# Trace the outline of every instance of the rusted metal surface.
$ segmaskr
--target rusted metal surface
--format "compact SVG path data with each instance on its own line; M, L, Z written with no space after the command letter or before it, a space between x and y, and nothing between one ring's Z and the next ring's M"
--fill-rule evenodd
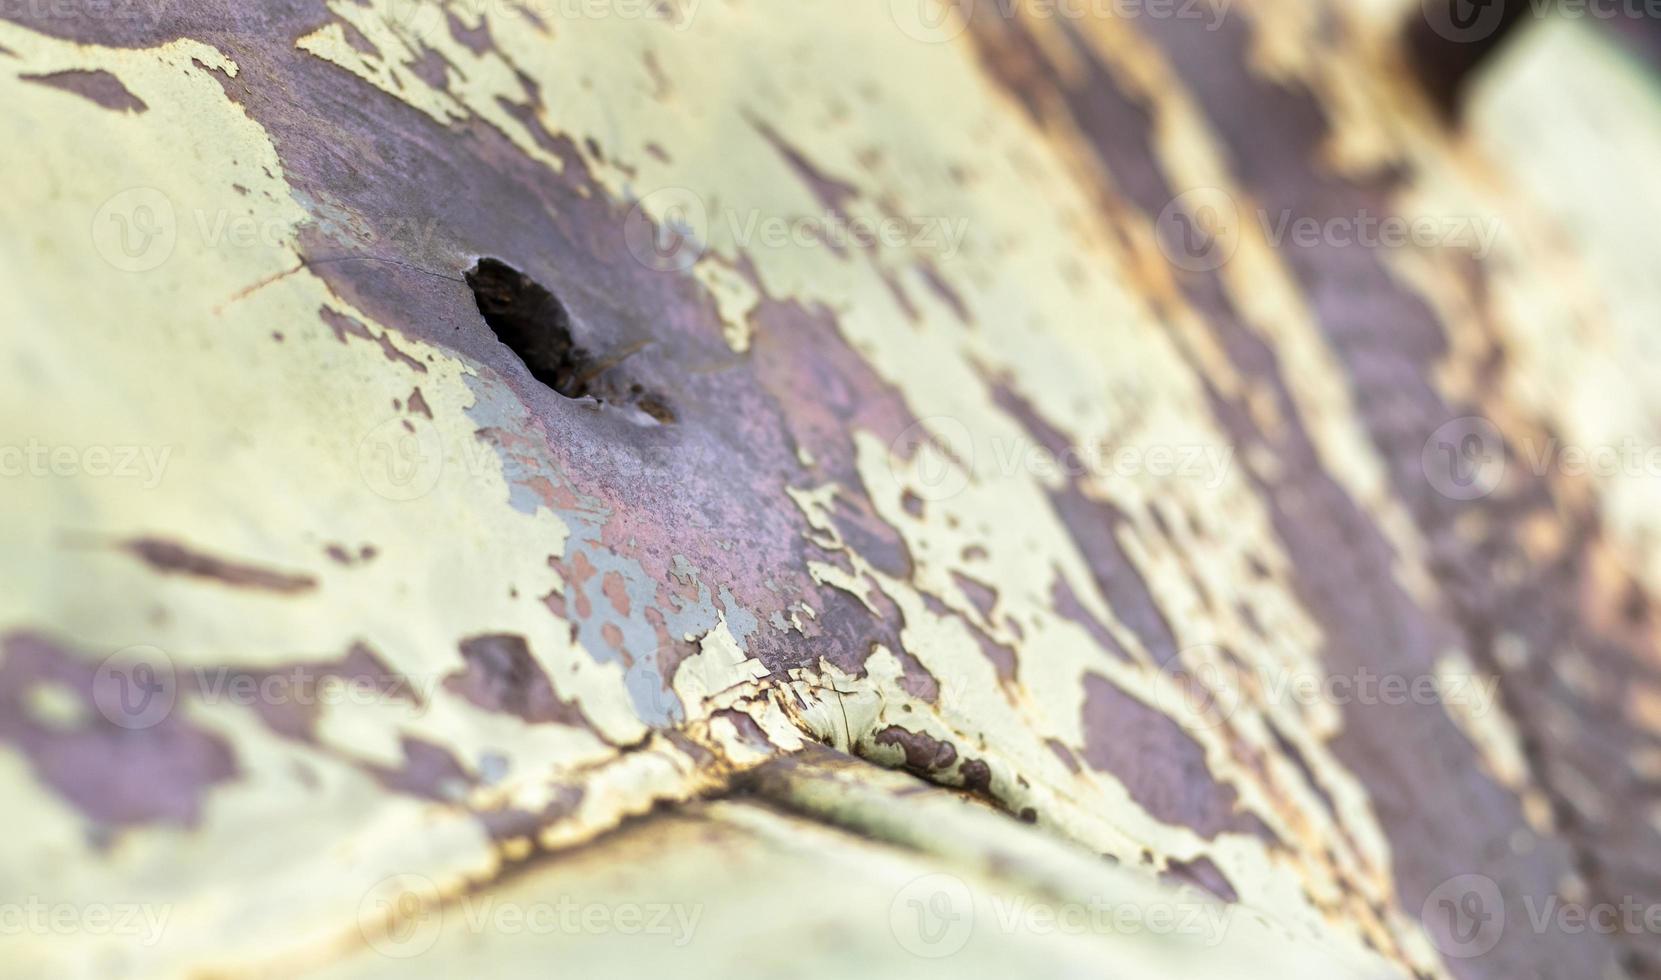
M1652 975L1656 943L1641 915L1615 930L1564 927L1557 911L1661 904L1661 701L1651 601L1660 580L1648 479L1568 465L1558 449L1655 443L1646 378L1659 367L1642 269L1661 208L1637 162L1620 183L1553 196L1595 142L1651 162L1661 153L1661 99L1587 24L1533 23L1456 131L1414 77L1401 40L1408 4L1266 0L1074 15L1029 4L664 4L411 3L398 0L84 5L6 6L0 32L4 172L5 576L0 596L0 785L15 814L0 853L6 908L59 910L74 927L12 929L6 957L32 976L545 972L549 956L634 957L644 971L1001 974L1043 961L1059 973L1501 978ZM519 910L571 893L587 908L700 906L714 924L622 943L616 928L516 930L471 914L486 900ZM1045 943L986 903L1014 893L1054 906L1176 907L1223 922L1215 933L1089 927ZM1616 132L1555 78L1602 71L1637 121ZM81 922L111 906L152 916L142 935Z

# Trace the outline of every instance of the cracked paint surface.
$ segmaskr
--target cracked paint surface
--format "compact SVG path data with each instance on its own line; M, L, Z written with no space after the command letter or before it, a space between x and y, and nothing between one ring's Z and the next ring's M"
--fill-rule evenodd
M1621 423L1538 396L1566 321L1603 316L1595 288L1560 270L1592 247L1551 237L1549 213L1510 184L1505 161L1455 137L1400 77L1377 10L1259 0L1220 22L1045 19L1014 3L927 44L909 7L806 2L785 13L711 0L659 17L556 18L536 6L298 0L249 9L183 0L142 18L23 17L0 23L7 140L4 254L5 445L43 448L44 469L8 479L0 617L0 783L22 814L0 852L17 897L166 904L173 918L154 945L27 936L14 940L23 970L62 976L386 970L362 909L383 882L418 876L417 906L538 886L550 852L651 854L677 882L717 873L675 841L712 838L758 868L818 825L845 826L962 862L997 845L952 817L925 843L932 811L866 768L849 777L815 743L961 791L1022 848L1076 847L1123 867L1111 888L1141 895L1162 875L1245 911L1215 959L1307 976L1591 976L1645 968L1612 939L1514 930L1482 957L1452 957L1424 908L1446 878L1483 874L1515 893L1641 894L1660 828L1634 823L1599 841L1634 784L1598 774L1593 746L1638 761L1656 752L1660 697L1599 718L1598 676L1657 692L1650 596L1639 517L1600 524L1601 498L1639 514L1631 490L1527 472L1475 502L1439 496L1420 456L1439 426L1472 415L1496 419L1510 440ZM1507 229L1495 251L1274 249L1248 220L1227 263L1174 263L1159 234L1197 188L1249 213L1493 216ZM618 389L662 393L672 424L552 392L489 330L463 276L483 256L508 262L560 297L575 336ZM1288 696L1287 678L1353 678L1367 671L1435 684L1435 701L1385 705ZM1053 955L1161 976L1169 951L1097 938ZM744 788L794 816L731 800L625 821ZM1450 692L1490 681L1501 693L1474 714ZM882 879L900 859L834 838ZM1539 692L1530 670L1572 675L1572 648L1593 665ZM466 938L415 965L438 972ZM1060 877L1048 889L1107 888Z

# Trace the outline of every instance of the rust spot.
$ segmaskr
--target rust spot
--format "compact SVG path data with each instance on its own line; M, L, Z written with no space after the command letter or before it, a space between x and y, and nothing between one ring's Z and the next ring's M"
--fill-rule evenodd
M733 709L722 709L713 714L712 718L724 718L733 725L741 741L750 748L771 754L777 751L776 747L756 721L747 713Z
M937 597L925 591L922 595L925 606L937 616L955 619L967 629L998 674L1000 682L1007 684L1015 682L1018 670L1017 655L1012 648L995 640L978 624L957 610L948 606Z
M619 615L627 617L630 613L631 604L627 591L626 583L622 575L614 570L605 573L602 577L602 592Z
M952 312L959 321L966 325L972 324L972 319L966 304L958 293L946 282L933 262L924 261L917 264L925 282L931 290Z
M806 185L822 206L844 220L848 218L847 203L859 196L858 188L852 184L828 175L817 167L799 150L784 139L774 128L758 118L751 116L749 122L785 160L789 167ZM840 254L845 251L838 242L831 242L831 247Z
M487 21L482 17L478 28L469 29L464 26L453 12L446 10L447 27L452 37L476 56L482 56L492 49L494 44Z
M390 361L403 364L420 373L427 373L426 366L398 348L387 334L376 335L369 328L356 318L339 312L322 305L319 309L319 315L330 327L339 341L346 344L348 335L376 342L380 347L384 356Z
M127 542L122 547L162 573L214 580L229 586L290 594L309 591L317 587L317 580L310 575L285 573L216 558L176 543L156 538L145 537Z
M437 90L449 91L451 73L457 71L452 63L435 49L425 48L417 59L412 62L409 67L412 74Z
M905 767L921 775L951 768L957 760L957 751L951 742L938 740L924 733L915 732L896 726L890 726L874 734L873 740L879 745L900 747L905 752Z
M986 584L957 572L953 570L952 577L959 589L970 601L980 614L983 621L992 622L992 613L997 601L997 592Z
M1173 859L1167 862L1167 879L1197 886L1229 903L1236 903L1239 897L1236 889L1210 858L1202 856L1190 862L1186 862Z
M350 684L355 696L364 695L386 702L399 701L418 708L424 705L420 692L407 676L390 668L367 644L354 642L344 657L336 661L299 662L258 669L225 666L199 669L180 682L194 694L219 700L228 696L233 702L249 704L269 730L283 737L318 746L316 727L325 702L324 687L331 682Z
M1322 784L1303 753L1284 734L1273 722L1265 722L1276 747L1281 755L1293 764L1311 790L1321 802L1324 808L1337 820L1338 812L1330 794Z
M539 811L529 811L515 806L498 810L480 810L473 813L494 840L501 841L534 836L537 831L566 819L576 812L585 796L585 790L580 786L563 784L554 788L552 800Z
M400 740L404 761L400 767L368 766L362 767L388 790L441 803L464 804L473 789L492 781L466 768L449 748L407 735ZM514 805L492 810L468 806L470 815L481 824L493 840L502 841L532 836L540 829L563 820L575 812L586 794L580 785L561 784L553 788L552 799L539 810L528 810Z
M588 721L576 703L560 699L545 671L532 655L524 638L510 633L474 637L461 642L459 648L466 665L466 670L446 677L444 687L484 709L513 715L530 724L552 723L576 727L588 727Z
M867 498L839 492L836 498L831 516L844 543L871 562L873 566L890 576L901 580L911 577L913 566L911 556L903 538L879 516Z
M1130 654L1114 636L1105 624L1086 609L1076 594L1057 568L1051 590L1051 606L1059 616L1080 626L1094 639L1098 646L1128 663L1135 662Z
M1217 781L1206 763L1205 750L1177 722L1125 692L1100 675L1090 674L1084 678L1085 700L1082 718L1085 730L1084 760L1094 769L1114 775L1140 805L1156 818L1168 824L1184 826L1209 839L1228 831L1251 832L1238 810L1235 790Z
M147 104L130 92L114 74L104 70L68 70L47 74L27 74L19 76L22 80L53 87L81 96L105 108L116 111L140 114L148 110Z
M24 632L8 634L3 640L4 659L0 663L0 742L12 745L26 757L38 779L92 821L109 826L171 824L189 827L199 823L203 800L212 787L235 778L239 773L231 746L221 737L187 721L175 707L150 726L130 728L115 724L99 710L93 687L110 679L98 679L96 661L38 635ZM50 683L79 696L82 718L66 728L34 718L26 701L34 687Z
M353 317L338 312L326 306L321 306L318 313L325 323L329 325L335 336L342 343L346 343L349 335L368 340L374 340L372 332L360 321Z
M400 768L370 767L381 784L394 791L435 801L460 802L477 780L447 748L413 737L406 736L399 740L405 761Z
M1051 738L1046 740L1046 744L1069 771L1076 775L1083 771L1075 755L1059 739Z
M1087 496L1077 476L1070 476L1065 487L1047 492L1053 511L1070 532L1075 545L1088 561L1100 594L1111 599L1113 607L1125 624L1136 633L1155 661L1163 665L1175 658L1179 647L1162 607L1118 540L1118 529L1128 521L1125 515L1111 504ZM1069 437L1042 418L1028 401L1002 380L993 380L994 401L1048 451L1063 459L1073 448Z

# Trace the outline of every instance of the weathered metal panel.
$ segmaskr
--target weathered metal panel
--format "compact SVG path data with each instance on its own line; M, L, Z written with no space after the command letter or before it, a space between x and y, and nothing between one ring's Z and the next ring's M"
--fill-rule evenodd
M997 892L999 848L1078 847L1126 867L1038 885L1057 903L1110 894L1195 905L1194 892L1149 891L1154 873L1204 889L1231 913L1206 975L1577 977L1650 969L1644 936L1534 927L1541 904L1660 900L1656 816L1658 711L1647 484L1523 462L1532 447L1646 435L1648 397L1602 408L1612 365L1647 373L1659 362L1635 325L1648 310L1601 232L1558 234L1575 214L1617 215L1606 196L1563 207L1538 189L1574 162L1564 141L1519 165L1515 92L1551 93L1526 72L1457 131L1407 72L1398 5L1269 0L1081 17L1026 3L973 4L943 18L930 3L439 4L381 0L96 5L65 1L3 8L0 301L5 513L0 590L0 792L13 803L0 902L70 921L5 936L7 961L38 975L217 975L319 968L373 973L386 949L476 899L592 888L590 905L658 901L651 867L623 882L613 864L650 861L676 896L701 881L811 959L809 887L861 903L943 868L960 868L972 896ZM827 768L814 742L963 791L1003 812L1004 845L904 794L843 810L788 765ZM995 930L984 916L952 972L995 972L1030 956L1156 972L1194 951L1099 929L1052 944ZM483 948L504 969L534 969L547 949L486 928L394 966L438 974ZM852 916L833 921L885 973L922 960ZM745 936L729 924L688 954L642 950L640 962L730 964ZM555 338L521 358L480 312ZM89 909L149 914L142 933L90 926ZM746 802L657 810L745 790L792 810L784 817ZM921 866L924 830L974 841ZM1655 89L1630 70L1628 101L1654 113ZM860 828L898 852L814 825ZM1585 372L1558 378L1566 348Z

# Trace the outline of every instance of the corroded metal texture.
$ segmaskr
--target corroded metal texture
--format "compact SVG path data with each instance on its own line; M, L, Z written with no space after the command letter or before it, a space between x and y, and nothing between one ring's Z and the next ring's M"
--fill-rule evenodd
M1649 923L1571 929L1558 912L1661 903L1661 686L1652 598L1661 584L1653 481L1570 462L1567 450L1656 444L1651 377L1661 371L1647 268L1661 206L1645 165L1661 158L1661 102L1645 70L1589 24L1533 22L1456 132L1414 77L1401 26L1414 4L1246 0L1066 12L1025 2L608 3L180 0L157 5L63 2L0 6L4 513L0 629L0 792L13 813L0 849L7 961L29 976L546 973L549 958L637 963L645 973L978 974L1433 977L1600 977L1657 970ZM1194 928L1041 930L986 903L1016 893L1027 903L1186 909ZM662 906L664 931L628 943L615 923L512 930L479 903L524 910L574 893L589 911ZM1592 146L1619 148L1622 172L1588 180ZM1587 92L1620 90L1618 130Z

